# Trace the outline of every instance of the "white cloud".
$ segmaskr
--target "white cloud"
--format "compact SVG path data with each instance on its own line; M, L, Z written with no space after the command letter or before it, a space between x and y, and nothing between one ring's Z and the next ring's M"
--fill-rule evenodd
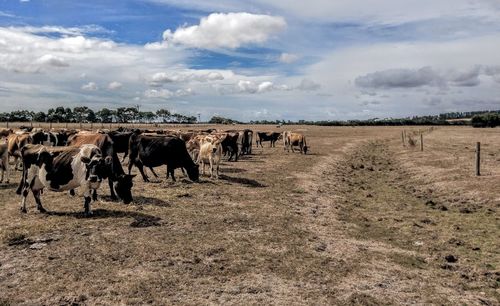
M36 63L43 65L45 65L57 67L68 67L69 65L63 58L50 54L46 54L36 59Z
M110 83L109 83L107 88L110 90L117 90L122 88L123 86L123 84L119 82L115 81L114 81Z
M300 58L298 55L294 54L286 53L282 53L279 58L279 61L284 63L288 64L292 63L296 61Z
M168 89L162 89L149 89L144 92L144 96L147 98L159 98L168 99L176 97L184 97L194 95L194 91L190 88L184 89L179 89L175 91L172 91Z
M244 45L264 43L273 35L285 29L286 25L284 18L275 16L244 13L214 13L201 19L199 25L180 27L173 32L169 29L163 33L163 38L167 43L183 45L189 47L212 49L219 48L238 48Z
M300 90L309 91L314 91L320 89L321 85L320 84L315 82L312 80L305 78L307 79L302 79L300 83L296 88Z
M220 72L216 71L198 70L188 70L181 72L170 73L160 72L156 73L151 77L150 84L152 86L160 86L166 83L177 83L194 81L201 82L206 82L223 80L224 76Z
M91 91L97 91L99 88L95 82L89 82L89 83L82 85L81 88L82 90Z

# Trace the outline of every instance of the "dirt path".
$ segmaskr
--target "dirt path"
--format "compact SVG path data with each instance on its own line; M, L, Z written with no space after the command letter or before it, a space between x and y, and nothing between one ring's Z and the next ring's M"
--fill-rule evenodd
M336 279L332 284L332 289L338 293L336 299L342 303L381 304L412 304L416 303L497 305L499 301L498 283L499 275L487 261L493 262L498 254L488 253L488 243L470 245L464 236L470 229L459 227L475 221L464 218L480 218L485 216L467 216L457 211L451 211L432 196L432 190L425 194L419 193L411 186L411 179L398 164L389 148L389 142L374 141L357 144L348 149L343 158L335 158L331 155L324 157L307 176L302 176L302 185L305 191L304 202L296 202L296 213L304 216L306 230L316 234L310 246L324 256L326 268L330 265Z

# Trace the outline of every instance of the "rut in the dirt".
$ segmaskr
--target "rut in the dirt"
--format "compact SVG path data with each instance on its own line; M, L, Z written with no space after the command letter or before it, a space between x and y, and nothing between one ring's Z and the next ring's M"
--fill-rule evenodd
M474 223L479 216L465 215L457 209L448 208L441 199L430 190L420 191L405 170L402 169L386 141L373 141L360 146L350 154L338 169L337 178L340 182L336 190L343 195L339 211L339 219L356 225L350 228L349 234L358 239L368 240L381 242L396 248L409 251L411 255L393 253L388 259L405 271L417 270L426 271L422 275L430 284L435 283L437 287L443 286L443 293L448 290L459 290L457 301L465 299L473 303L494 304L498 301L498 272L484 261L492 258L478 256L478 246L472 229L460 229ZM439 297L441 289L437 289L434 293ZM451 302L448 297L442 300ZM497 275L496 279L490 276Z

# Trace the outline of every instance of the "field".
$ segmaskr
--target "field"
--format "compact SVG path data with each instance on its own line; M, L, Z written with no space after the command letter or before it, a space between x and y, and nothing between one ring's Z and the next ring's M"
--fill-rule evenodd
M419 137L419 127L328 127L292 126L292 130L306 134L311 154L285 153L281 143L275 147L253 148L253 154L235 162L224 162L219 180L202 177L199 183L191 183L177 170L178 182L165 179L165 168L157 168L161 180L145 184L139 176L134 181L134 203L127 205L109 201L107 186L101 186L99 200L93 204L94 217L83 218L83 201L81 197L45 191L41 198L49 214L38 214L32 197L28 197L28 214L19 212L20 197L14 193L21 172L11 174L11 183L0 185L0 305L175 304L308 305L399 305L403 304L500 305L500 133L498 129L474 129L467 127L420 128L424 133L424 149L402 145L401 133L404 128L417 141ZM474 154L476 141L482 142L482 176L475 177ZM249 126L254 130L279 130L272 126Z

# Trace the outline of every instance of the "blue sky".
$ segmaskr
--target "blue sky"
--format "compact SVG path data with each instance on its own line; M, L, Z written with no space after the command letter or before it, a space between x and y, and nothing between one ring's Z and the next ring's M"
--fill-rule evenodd
M443 112L500 108L500 4L494 0L414 0L346 1L312 0L305 2L250 0L246 1L156 0L110 1L0 0L0 103L4 110L24 109L43 110L60 105L71 107L83 104L93 108L141 105L141 109L152 110L162 107L189 114L201 113L203 120L217 114L243 120L274 119L325 119L329 120L395 117Z

